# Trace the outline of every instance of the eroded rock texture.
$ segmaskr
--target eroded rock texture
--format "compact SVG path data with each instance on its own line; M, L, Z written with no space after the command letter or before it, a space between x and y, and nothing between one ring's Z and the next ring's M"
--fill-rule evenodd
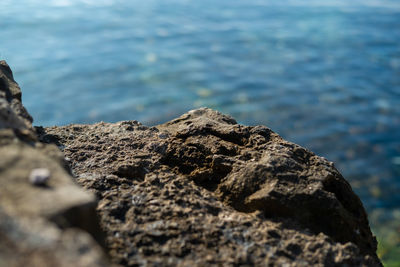
M376 254L376 241L371 233L363 206L348 184L330 162L297 145L284 140L269 129L263 126L249 127L240 125L232 118L206 108L192 111L168 123L154 127L146 127L135 121L45 128L37 128L41 141L47 143L55 143L63 152L77 182L85 188L95 193L100 200L97 208L102 227L106 233L106 244L113 263L127 266L148 265L189 266L228 265L291 266L381 266Z
M95 210L97 203L94 195L85 191L76 184L71 177L64 161L63 155L55 145L46 145L38 141L34 130L31 124L32 119L21 103L21 92L18 85L14 80L10 68L4 61L0 61L0 266L80 266L109 266L107 258L99 244L104 241ZM37 184L31 174L34 169L45 169L49 175L43 184Z
M382 266L375 254L376 242L370 231L362 204L349 185L331 163L299 146L284 140L264 126L248 127L237 124L234 119L209 109L194 110L168 123L154 127L146 127L135 121L33 129L31 117L21 103L21 92L7 64L0 60L0 266L111 266L101 246L105 247L114 266L213 266Z

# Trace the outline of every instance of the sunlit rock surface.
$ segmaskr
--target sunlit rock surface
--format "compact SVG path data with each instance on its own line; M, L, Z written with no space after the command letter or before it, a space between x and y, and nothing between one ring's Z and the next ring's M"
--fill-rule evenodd
M191 111L172 121L153 127L146 127L135 121L43 128L32 128L30 116L22 106L19 88L5 62L1 62L0 87L0 266L110 266L109 260L116 266L200 266L217 265L280 266L381 266L376 254L376 241L371 233L362 203L332 163L295 144L286 141L265 126L249 127L237 124L233 118L206 108ZM108 259L101 247L108 253Z
M56 143L63 151L79 184L96 194L100 200L97 210L101 217L101 223L107 234L107 244L113 261L122 265L149 264L188 265L229 264L238 265L280 265L287 264L295 266L324 265L380 265L375 255L376 242L371 233L363 206L348 184L330 162L295 144L286 141L264 126L249 127L240 125L232 118L213 110L205 108L191 111L165 124L154 127L146 127L135 121L126 121L113 124L75 125L37 129L42 141Z
M56 146L39 143L31 124L32 119L21 103L21 93L17 84L13 79L11 70L4 61L0 61L0 266L109 266L106 255L99 244L104 244L104 236L100 229L95 209L97 202L94 195L85 191L74 182L68 171L62 154ZM46 170L47 178L37 183L34 170Z

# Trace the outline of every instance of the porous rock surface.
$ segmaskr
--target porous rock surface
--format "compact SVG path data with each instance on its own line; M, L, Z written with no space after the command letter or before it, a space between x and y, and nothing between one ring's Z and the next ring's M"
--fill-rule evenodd
M135 121L44 128L32 126L32 119L21 103L21 92L7 64L0 60L0 266L240 266L382 266L376 255L376 241L370 231L363 205L348 184L330 162L297 145L284 140L264 126L249 127L240 125L232 118L209 109L194 110L168 123L154 127L146 127Z
M96 213L97 202L94 195L84 190L76 184L66 168L62 153L55 145L46 145L39 142L31 123L32 119L21 103L21 92L19 86L14 80L11 70L5 61L0 61L0 266L16 267L31 266L75 266L79 267L94 266L109 266L108 258L99 244L104 244L104 236L100 228ZM33 184L29 177L32 171L40 168L45 169L50 175L48 181L40 186Z
M37 132L44 143L56 143L63 152L79 184L96 194L99 200L97 211L100 216L101 225L106 233L106 243L113 263L125 266L151 265L186 266L230 265L261 266L381 266L376 254L376 241L370 230L366 214L361 202L332 163L295 144L286 141L265 126L251 127L240 125L232 118L207 108L191 111L176 119L164 124L148 128L135 121L125 121L117 123L99 123L91 125L72 125L60 127L38 128Z

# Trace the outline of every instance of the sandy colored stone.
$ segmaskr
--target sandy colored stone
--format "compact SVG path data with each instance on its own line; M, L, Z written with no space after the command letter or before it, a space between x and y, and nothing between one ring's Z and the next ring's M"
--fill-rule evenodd
M102 247L104 239L95 210L97 203L95 196L79 187L73 179L65 162L63 155L55 145L48 145L39 142L31 123L32 119L21 103L21 92L18 85L13 79L11 70L4 61L0 61L0 266L50 266L75 266L79 267L94 266L109 266L109 261ZM32 173L37 172L36 176L40 174L37 170L47 170L52 177L36 177L33 182Z

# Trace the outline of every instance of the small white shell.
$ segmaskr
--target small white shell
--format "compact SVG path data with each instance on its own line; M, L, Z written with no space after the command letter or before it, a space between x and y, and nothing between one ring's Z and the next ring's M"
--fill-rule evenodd
M50 171L46 168L37 168L32 170L29 176L29 180L33 185L40 186L46 185L47 182L50 178Z

